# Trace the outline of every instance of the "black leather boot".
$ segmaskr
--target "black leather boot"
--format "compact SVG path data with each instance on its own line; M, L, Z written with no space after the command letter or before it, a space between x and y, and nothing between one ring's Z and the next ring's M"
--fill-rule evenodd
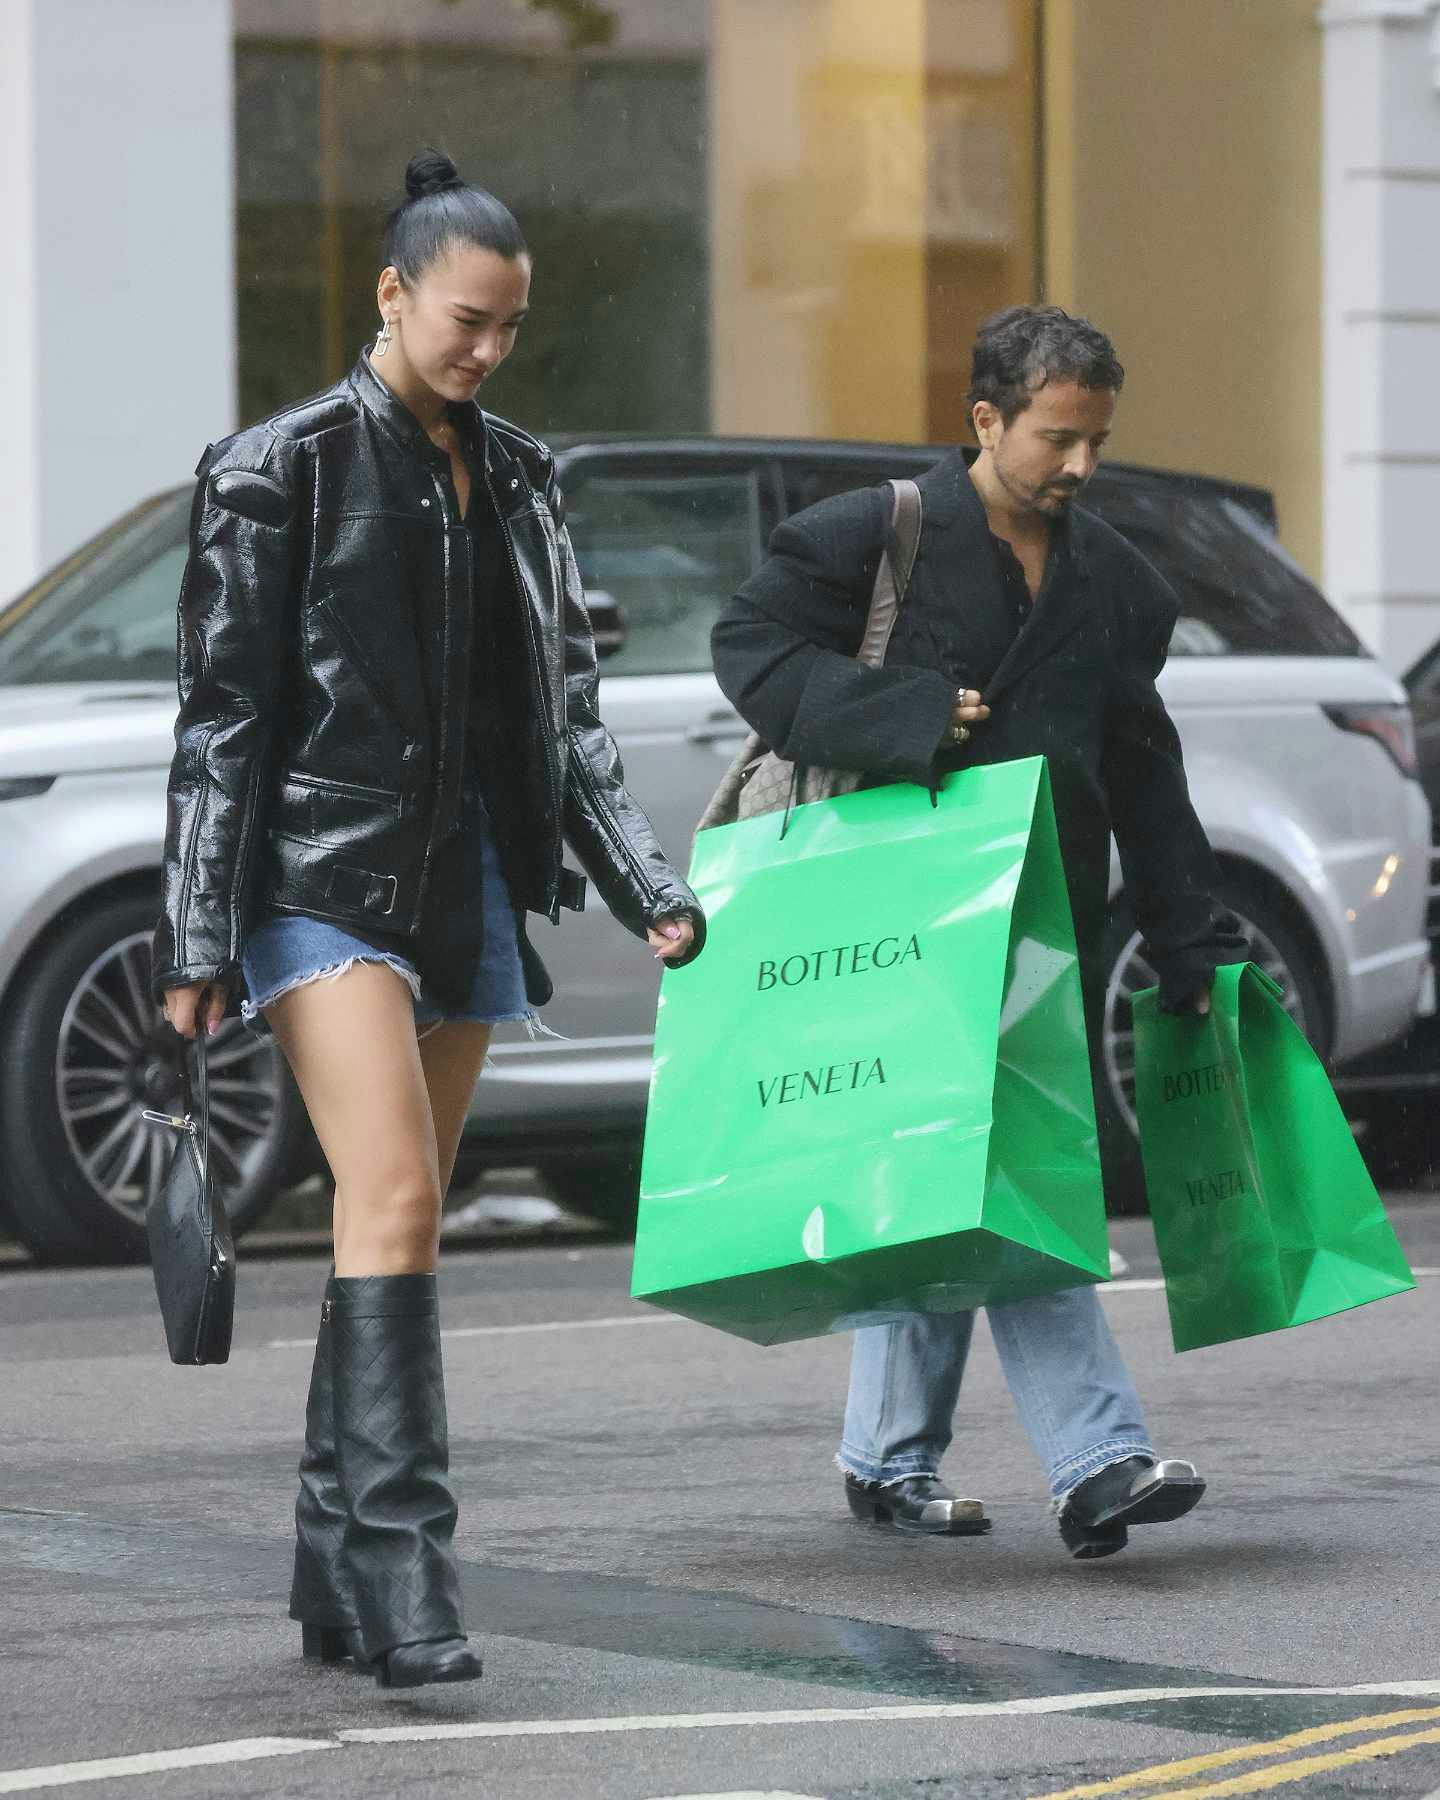
M299 1466L300 1486L296 1504L296 1546L289 1615L302 1625L302 1647L304 1656L331 1664L353 1656L358 1666L365 1667L359 1641L358 1618L342 1570L341 1557L346 1511L336 1468L331 1351L332 1276L323 1302L307 1405L305 1446Z
M448 1482L448 1443L435 1276L427 1275L336 1278L331 1282L331 1338L337 1466L346 1512L342 1562L358 1615L363 1652L383 1687L478 1679L482 1663L465 1639L459 1579L451 1545L457 1510Z

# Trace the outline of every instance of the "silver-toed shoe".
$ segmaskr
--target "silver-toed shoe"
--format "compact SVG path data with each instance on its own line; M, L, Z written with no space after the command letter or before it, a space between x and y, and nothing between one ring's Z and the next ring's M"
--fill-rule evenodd
M958 1497L934 1476L916 1475L885 1484L864 1481L847 1472L845 1479L846 1498L853 1516L866 1523L889 1526L897 1530L936 1535L981 1535L990 1532L992 1522L985 1514L983 1501Z
M1136 1455L1110 1465L1078 1484L1066 1497L1057 1517L1062 1538L1076 1560L1089 1560L1111 1555L1126 1547L1129 1526L1175 1520L1195 1507L1207 1487L1192 1463L1177 1459L1157 1461Z

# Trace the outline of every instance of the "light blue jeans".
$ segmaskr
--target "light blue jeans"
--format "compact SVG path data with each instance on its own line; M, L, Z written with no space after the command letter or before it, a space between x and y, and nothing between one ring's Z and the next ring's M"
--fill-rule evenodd
M1092 1286L1088 1285L987 1309L990 1330L1017 1412L1058 1502L1081 1481L1110 1464L1135 1455L1154 1458L1138 1397ZM839 1465L860 1478L885 1482L916 1474L935 1475L952 1438L953 1419L973 1330L974 1312L917 1315L898 1323L856 1329Z

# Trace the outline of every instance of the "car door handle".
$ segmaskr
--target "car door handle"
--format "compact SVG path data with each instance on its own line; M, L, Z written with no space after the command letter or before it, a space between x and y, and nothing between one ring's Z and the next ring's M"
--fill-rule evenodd
M705 723L687 729L684 735L687 742L699 745L706 745L728 741L738 741L748 733L748 726L737 712L710 713Z

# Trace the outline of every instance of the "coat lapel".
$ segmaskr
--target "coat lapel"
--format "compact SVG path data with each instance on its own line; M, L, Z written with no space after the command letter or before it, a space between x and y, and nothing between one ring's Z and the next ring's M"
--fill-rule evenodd
M1000 617L1004 611L1003 588L984 507L969 478L967 460L956 450L921 480L925 522L922 537L922 557L928 537L937 570L950 592L957 592L963 610L975 617ZM1071 559L1067 579L1047 584L1020 633L1013 640L984 691L986 701L1007 690L1079 629L1085 618L1086 561L1077 519L1072 514L1065 524L1066 541L1063 552ZM1063 553L1058 543L1053 554Z
M1051 591L1043 591L1031 615L1003 658L985 693L986 702L1012 686L1079 629L1085 615L1082 599L1084 590L1082 573L1072 564L1069 579L1054 585Z
M957 449L926 473L918 482L922 497L922 530L916 573L939 606L956 609L959 617L958 642L986 632L988 622L1006 618L1004 589L983 506L970 481L965 456Z

